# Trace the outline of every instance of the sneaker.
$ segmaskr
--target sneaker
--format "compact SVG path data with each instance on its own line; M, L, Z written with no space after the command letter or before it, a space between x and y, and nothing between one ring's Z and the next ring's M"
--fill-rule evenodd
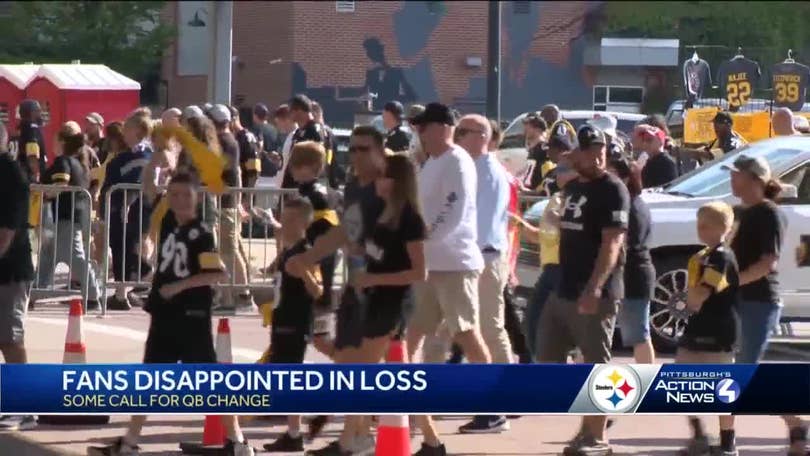
M310 456L352 456L352 451L348 450L343 450L340 445L339 441L334 441L325 447L317 450L310 450L305 453L305 455Z
M126 298L121 299L116 296L113 296L107 299L107 310L131 310L131 306L129 302Z
M0 431L21 431L33 429L37 427L37 422L36 417L28 415L23 416L21 415L6 415L1 417L0 418Z
M426 444L427 443L422 443L420 450L416 452L413 456L446 456L447 454L444 444L441 444L437 447L433 447Z
M126 444L122 438L118 438L115 442L109 445L101 447L89 447L87 450L87 456L139 456L139 447Z
M373 435L368 434L361 436L357 436L354 440L352 444L351 449L353 456L370 456L374 454L376 447L376 441Z
M131 291L127 293L127 299L132 307L143 307L144 302L140 295L134 292L135 291Z
M508 430L510 426L508 420L503 416L475 416L472 421L460 427L459 432L463 434L475 434L498 433Z
M255 456L255 452L253 448L249 445L247 441L243 442L234 442L230 440L226 440L223 455L226 456Z
M299 452L304 451L303 437L301 436L294 438L287 432L286 432L273 442L263 446L264 450L270 452Z
M678 453L682 456L708 456L712 455L712 449L709 440L705 435L701 437L693 437L687 444L686 448L683 449Z
M724 450L723 451L721 447L712 447L711 455L724 456L738 456L739 454L736 448L737 447L733 447L729 450Z
M581 434L581 437L574 439L563 451L563 456L609 456L613 454L612 448L604 441L598 440L586 434Z
M308 424L308 440L313 440L319 436L328 422L329 422L329 416L324 415L320 415L311 418Z

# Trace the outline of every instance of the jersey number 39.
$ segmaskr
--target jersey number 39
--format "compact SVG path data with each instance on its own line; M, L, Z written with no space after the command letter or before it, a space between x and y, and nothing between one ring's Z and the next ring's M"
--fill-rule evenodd
M184 278L189 276L188 259L188 249L184 242L177 241L173 232L163 242L161 254L162 260L158 270L162 273L166 271L172 265L174 275L178 278Z
M795 103L799 100L799 85L794 82L779 82L774 85L775 92L776 90L775 98L777 102L784 103L784 102Z

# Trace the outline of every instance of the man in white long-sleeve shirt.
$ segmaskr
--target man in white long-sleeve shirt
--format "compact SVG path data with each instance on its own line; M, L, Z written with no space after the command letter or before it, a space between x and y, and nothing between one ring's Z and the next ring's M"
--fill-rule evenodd
M427 281L414 287L416 305L409 325L408 346L412 356L425 336L434 334L444 321L451 336L461 347L470 362L489 363L492 359L480 333L478 287L479 276L484 267L483 257L477 243L476 195L477 181L475 164L467 152L453 143L454 117L449 108L437 103L430 103L424 112L410 120L419 135L424 152L429 156L419 175L419 195L428 232L425 248L426 265L429 272ZM426 359L425 362L443 362L441 359Z

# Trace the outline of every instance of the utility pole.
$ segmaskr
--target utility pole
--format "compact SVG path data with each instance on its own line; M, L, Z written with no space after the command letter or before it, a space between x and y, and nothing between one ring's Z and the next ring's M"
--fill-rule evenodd
M231 96L232 74L232 49L233 27L233 8L234 3L230 1L214 1L215 19L215 30L214 34L215 38L213 45L215 49L214 68L213 102L230 105L232 101Z
M488 25L488 43L486 113L489 118L496 119L500 124L501 116L501 35L501 2L496 0L490 0L489 4Z

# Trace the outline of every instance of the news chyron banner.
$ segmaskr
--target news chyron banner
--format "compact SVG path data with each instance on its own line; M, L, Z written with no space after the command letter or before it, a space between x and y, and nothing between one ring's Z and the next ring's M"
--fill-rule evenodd
M94 414L453 414L727 414L810 414L810 365L796 364L732 365L615 365L164 365L0 365L0 413L45 415Z

